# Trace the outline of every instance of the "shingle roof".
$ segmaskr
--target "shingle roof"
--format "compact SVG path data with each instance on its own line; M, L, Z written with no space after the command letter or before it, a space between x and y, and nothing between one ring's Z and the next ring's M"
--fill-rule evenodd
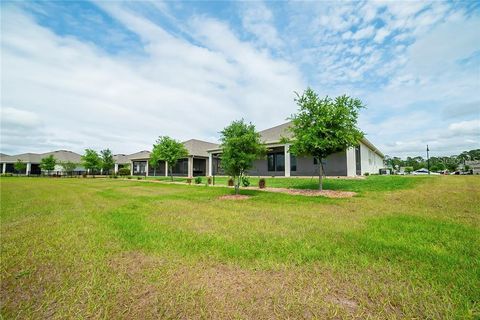
M183 143L188 151L189 155L197 156L201 156L208 157L208 153L207 150L215 148L218 148L219 145L217 144L204 141L195 139L191 139L184 142Z
M292 122L289 122L282 124L259 132L261 139L264 143L275 142L276 142L280 141L282 137L291 138L292 134L291 133L288 129L290 127L291 123Z
M126 164L130 162L130 160L127 155L123 154L115 154L117 155L113 155L113 157L115 161L115 163L120 164Z
M40 163L42 158L44 158L50 155L53 155L57 161L70 161L76 163L80 163L81 159L81 155L71 151L65 150L58 150L50 152L42 153L26 153L15 155L9 156L5 155L1 155L0 161L5 162L15 162L19 160L25 162L36 163Z
M127 156L128 159L131 160L144 159L148 159L150 156L150 151L144 150L142 151L128 155Z

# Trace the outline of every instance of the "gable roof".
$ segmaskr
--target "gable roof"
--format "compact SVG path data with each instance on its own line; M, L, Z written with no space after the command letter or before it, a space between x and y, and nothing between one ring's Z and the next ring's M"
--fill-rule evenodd
M188 151L189 155L197 156L201 156L208 157L208 153L207 150L214 148L218 148L219 144L204 141L195 139L191 139L184 142L183 143L186 148Z
M26 153L15 155L10 156L6 155L1 155L0 161L5 162L15 162L19 160L25 162L36 163L40 163L42 158L44 158L50 155L53 155L57 161L70 161L76 163L80 163L81 159L81 155L71 151L65 150L58 150L50 152L42 153Z
M275 126L276 127L269 128L259 132L261 139L264 143L278 142L280 141L282 137L291 138L293 134L288 130L289 126L290 128L291 122L288 122L283 124Z

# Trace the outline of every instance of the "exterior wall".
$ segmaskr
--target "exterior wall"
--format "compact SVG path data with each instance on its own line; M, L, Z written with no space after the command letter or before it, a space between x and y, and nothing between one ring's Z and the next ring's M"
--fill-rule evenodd
M384 166L383 162L383 158L381 157L376 153L368 147L362 143L360 143L361 163L361 172L363 176L365 173L374 174L379 173L379 169L383 168Z
M345 152L339 152L328 157L324 162L325 175L329 176L347 176L347 161ZM291 176L317 176L319 173L319 168L318 164L314 164L314 160L313 157L298 157L296 160L296 170L290 172ZM268 171L268 164L267 159L260 159L254 161L252 169L248 173L249 175L256 176L284 176L286 171Z

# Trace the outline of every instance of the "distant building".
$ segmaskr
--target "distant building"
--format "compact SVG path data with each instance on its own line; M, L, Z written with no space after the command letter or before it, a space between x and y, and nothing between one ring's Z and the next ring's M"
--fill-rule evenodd
M465 166L469 166L469 168L473 173L475 175L480 174L480 160L474 160L472 161L465 161Z

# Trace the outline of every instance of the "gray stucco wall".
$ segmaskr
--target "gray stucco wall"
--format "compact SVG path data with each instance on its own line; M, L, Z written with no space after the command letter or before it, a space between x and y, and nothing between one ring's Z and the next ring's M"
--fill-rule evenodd
M327 176L347 176L347 165L346 152L338 152L327 157L325 166L324 167ZM314 164L313 157L297 157L297 171L291 171L291 176L314 176L318 175L319 170L317 165ZM254 160L252 169L247 174L254 176L284 176L284 171L268 171L267 159Z

